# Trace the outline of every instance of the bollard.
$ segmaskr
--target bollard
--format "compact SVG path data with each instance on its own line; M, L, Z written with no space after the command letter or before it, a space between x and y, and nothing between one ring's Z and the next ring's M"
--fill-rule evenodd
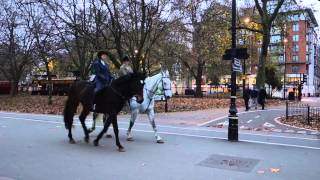
M308 112L307 113L307 117L308 125L310 125L310 106L308 104L307 108Z
M286 121L288 118L288 101L286 101Z

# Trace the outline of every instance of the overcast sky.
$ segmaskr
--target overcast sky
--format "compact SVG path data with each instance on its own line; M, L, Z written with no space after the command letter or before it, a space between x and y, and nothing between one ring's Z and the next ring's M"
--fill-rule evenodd
M320 0L301 0L303 5L304 6L309 7L314 10L314 15L317 20L318 26L317 30L318 34L318 38L320 35L320 27L319 29L320 23Z

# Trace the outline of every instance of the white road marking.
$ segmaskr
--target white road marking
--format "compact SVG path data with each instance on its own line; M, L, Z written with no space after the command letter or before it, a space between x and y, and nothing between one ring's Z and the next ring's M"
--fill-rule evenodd
M304 131L297 131L297 133L302 134L306 134L308 132Z
M254 117L256 118L256 119L260 117L260 115L258 115Z
M284 111L284 109L268 109L264 110L260 110L250 111L245 111L237 113L238 115L240 114L244 114L258 112L263 111L261 112L272 111ZM200 126L206 126L212 123L213 122L220 120L224 118L226 118L229 116L223 116L216 118L200 124L197 125Z
M291 136L273 135L268 134L250 133L242 132L238 134L256 136L268 137L281 138L293 139L306 140L311 140L320 141L320 139L310 138L297 137ZM225 130L217 130L198 128L188 128L180 127L165 125L156 125L159 127L163 127L182 130L200 131L204 131L218 133L227 133L227 131ZM41 122L55 124L65 124L62 122L57 121L39 120L27 118L13 117L1 117L0 119L1 121L1 118L10 119L24 120L37 122ZM147 126L150 126L150 124L146 123L134 123L137 124L143 125ZM102 126L95 126L98 127L104 127ZM78 123L79 125L81 124L79 123ZM120 123L119 121L118 123ZM123 121L122 123L124 123Z
M229 122L227 121L222 122L217 124L218 125L228 126L229 124Z
M248 142L262 144L274 145L291 147L304 148L311 149L320 150L320 147L307 146L290 144L280 143L275 143L260 141L251 140L245 139L241 139L240 142ZM175 135L191 137L205 138L212 139L216 139L227 140L227 138L220 137L214 136L210 136L198 135L182 133L177 133L162 131L157 132L161 134ZM6 117L2 117L0 118L8 119L12 119L28 121L45 123L58 124L65 124L61 122L42 120L37 120L24 118ZM320 141L320 139L300 138L291 137L287 137L283 136L283 138L303 139L313 140L316 141ZM146 130L132 129L134 131L141 132L154 133L154 132L150 130ZM119 128L119 130L123 130L125 131L128 129L123 128ZM77 126L81 126L81 124L77 123L74 124ZM266 135L259 135L262 136L268 136ZM96 126L99 127L103 127L101 126Z
M282 131L282 129L272 129L273 132L277 132L281 133Z
M262 125L265 127L274 127L276 126L268 122L266 122Z
M251 119L246 122L247 123L251 123L253 121Z
M288 133L294 133L296 131L292 130L286 130L283 132Z

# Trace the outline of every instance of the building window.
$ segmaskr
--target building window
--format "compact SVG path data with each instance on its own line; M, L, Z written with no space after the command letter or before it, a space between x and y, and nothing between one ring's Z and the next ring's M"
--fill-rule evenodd
M299 35L293 35L292 38L294 42L298 42L299 40Z
M271 43L277 43L281 41L281 36L279 35L274 35L272 36L271 37Z
M293 65L292 68L292 73L298 73L299 71L299 66L297 65Z
M292 62L299 62L299 57L297 55L293 55L292 58Z
M293 31L295 32L299 31L299 24L298 23L294 23L293 26Z
M284 63L284 56L278 56L278 62L280 63Z
M306 55L306 61L308 64L309 60L309 55Z
M294 44L293 47L293 52L298 52L299 50L299 45L298 44Z
M294 14L292 20L295 21L299 21L300 15L299 14L295 14L295 16Z

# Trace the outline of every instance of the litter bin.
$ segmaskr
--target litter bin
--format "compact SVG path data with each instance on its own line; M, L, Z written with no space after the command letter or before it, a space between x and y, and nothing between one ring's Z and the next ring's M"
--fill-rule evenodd
M295 100L295 97L294 92L289 92L288 96L288 100Z

